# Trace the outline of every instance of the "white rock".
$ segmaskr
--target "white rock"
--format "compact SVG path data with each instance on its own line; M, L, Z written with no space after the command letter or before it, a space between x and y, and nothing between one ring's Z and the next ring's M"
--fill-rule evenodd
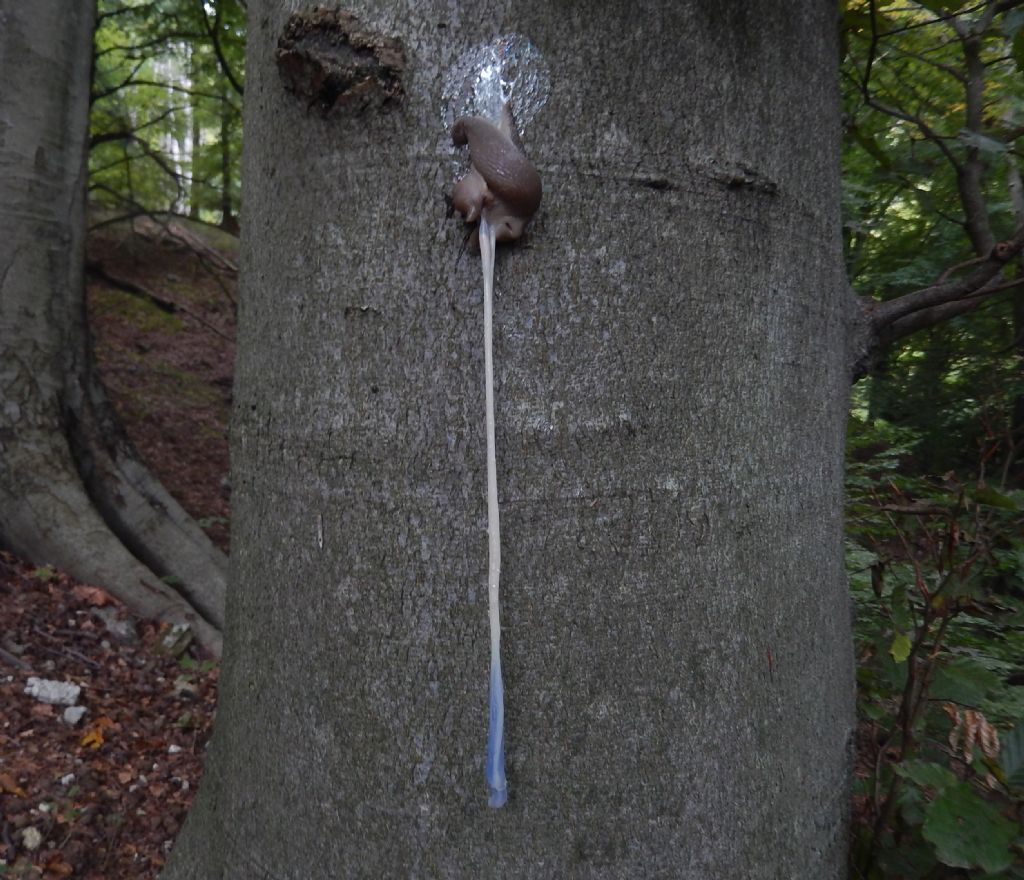
M77 725L78 723L85 714L87 710L85 706L70 706L64 710L63 717L64 721L71 726Z
M67 786L74 782L76 778L75 774L70 773L60 778L59 780L62 785Z
M175 744L171 744L168 748L168 754L177 754L183 751L182 747Z
M123 643L134 643L138 638L134 622L129 619L123 619L118 616L118 611L112 607L93 609L93 614L102 620L109 634L117 641Z
M28 677L24 692L42 702L54 705L61 705L74 706L77 702L81 689L77 684L33 677Z
M38 829L30 825L21 831L23 843L26 850L33 851L39 848L42 843L43 839L42 835Z

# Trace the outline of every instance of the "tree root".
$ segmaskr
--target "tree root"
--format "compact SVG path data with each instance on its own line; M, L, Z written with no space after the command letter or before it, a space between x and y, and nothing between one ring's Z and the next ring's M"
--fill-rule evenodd
M4 448L6 466L0 476L0 504L4 509L2 542L17 554L37 562L47 562L69 572L76 579L100 586L142 616L174 624L188 624L200 645L218 657L222 646L220 629L207 620L174 589L129 552L99 514L77 473L68 447L61 436L35 430L21 436L18 443Z

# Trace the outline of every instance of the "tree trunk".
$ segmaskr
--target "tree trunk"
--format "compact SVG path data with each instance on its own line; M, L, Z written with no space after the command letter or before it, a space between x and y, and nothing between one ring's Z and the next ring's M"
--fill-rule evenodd
M221 211L222 215L221 228L236 234L238 233L238 222L233 212L232 203L232 189L233 185L232 174L233 163L231 149L231 126L232 106L229 96L228 84L222 83L222 101L220 111L220 147L221 169Z
M86 144L94 8L89 2L70 4L56 0L26 4L13 0L0 0L0 199L0 545L37 562L58 564L80 579L101 584L140 613L161 620L189 623L205 646L218 651L226 565L197 526L137 462L127 444L111 433L109 412L90 373L83 298ZM163 580L172 576L182 583L179 593Z
M203 788L165 878L517 877L838 878L844 875L853 696L850 619L842 559L842 456L847 395L846 328L852 314L840 259L836 13L830 3L717 1L566 4L529 0L514 5L431 2L360 2L365 27L402 38L408 57L400 108L321 115L284 91L273 56L293 3L251 0L246 108L244 271L233 431L232 585L217 732ZM553 96L524 137L545 184L544 204L520 244L498 248L495 323L498 476L502 515L502 605L510 803L491 811L484 781L488 672L487 560L481 270L444 205L454 177L439 104L444 73L466 47L514 29L532 37L550 62Z
M197 94L190 94L189 99L190 136L189 191L189 217L194 220L201 219L201 207L202 193L205 183L200 177L202 141L202 128L200 121L202 100ZM201 65L194 45L190 59L190 89L198 91Z

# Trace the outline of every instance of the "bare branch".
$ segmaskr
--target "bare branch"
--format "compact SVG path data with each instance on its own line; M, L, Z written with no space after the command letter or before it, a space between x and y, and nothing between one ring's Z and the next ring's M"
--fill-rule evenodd
M957 170L957 184L966 219L966 227L976 254L983 255L991 250L995 242L983 189L985 172L985 164L977 146L968 146L967 159ZM986 70L980 54L980 39L976 34L964 35L958 25L967 73L965 88L965 130L976 135L982 135L984 126L984 95ZM994 3L989 9L994 9Z
M940 282L888 301L868 306L868 316L874 332L880 335L886 332L891 325L913 313L958 301L977 293L987 296L1002 288L997 281L995 287L988 286L1002 271L1006 263L1024 249L1024 226L1009 240L997 244L973 272L961 279Z
M988 285L962 299L914 312L894 322L885 328L879 337L879 344L883 346L920 330L928 328L975 310L988 302L994 294L1021 287L1024 283L1024 279L1015 279L1004 283Z
M97 25L107 19L117 17L124 14L129 13L133 14L148 13L157 5L155 1L141 6L127 5L122 5L116 8L103 12L98 12L96 18Z
M205 34L188 31L169 30L161 33L140 43L127 45L119 44L112 45L97 51L94 57L98 59L113 53L120 52L124 54L127 59L144 61L153 58L156 53L146 51L155 46L164 45L175 39L179 39L187 41L196 41L204 38Z
M90 149L100 144L113 141L128 140L136 140L139 132L161 121L174 113L184 109L173 105L162 113L133 129L123 129L93 134L90 138L89 145Z
M941 135L920 117L878 101L865 86L862 90L863 97L865 104L873 109L914 125L928 141L935 144L958 173L962 165L953 151L945 141L951 139Z
M976 257L951 266L944 270L940 275L936 283L942 283L948 280L951 275L961 270L978 264L985 261L985 257Z
M938 15L934 18L923 21L916 21L910 24L884 32L878 36L884 37L896 35L929 26L941 22L954 20L960 15L969 14L984 8L986 4L990 0L983 0L985 1L969 8L952 12L942 15Z
M129 78L123 81L119 85L94 96L93 102L106 98L122 89L130 87L137 87L158 88L162 90L186 94L192 97L199 97L217 101L230 103L230 100L223 95L210 92L199 91L167 82Z
M90 96L90 106L103 98L115 93L132 80L145 63L145 58L136 65L122 82L116 85L99 92L93 92Z
M203 0L197 0L198 6L210 38L219 64L225 76L232 87L241 96L244 92L244 87L234 73L225 56L220 41L220 34L221 8L219 4L215 8L215 16L212 23L209 18Z

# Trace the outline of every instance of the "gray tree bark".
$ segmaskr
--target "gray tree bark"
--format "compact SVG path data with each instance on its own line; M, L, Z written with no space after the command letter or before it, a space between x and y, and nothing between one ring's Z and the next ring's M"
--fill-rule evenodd
M402 38L409 59L400 109L321 117L283 90L272 53L295 2L251 0L246 99L244 269L233 437L232 585L216 735L202 791L164 877L185 878L511 877L838 878L844 875L853 684L850 618L842 562L842 453L848 384L846 334L854 312L841 271L835 16L830 3L669 0L654 3L358 2L352 7L367 27ZM524 139L545 183L544 203L521 244L498 251L495 321L498 475L503 517L502 605L510 802L501 812L488 809L483 773L488 674L482 294L479 259L460 253L464 231L444 210L451 182L447 135L439 122L442 76L465 47L511 30L530 35L550 61L554 93Z
M180 507L139 464L126 443L112 432L110 413L89 370L83 296L86 150L94 8L90 2L0 0L0 289L0 545L34 561L59 565L80 579L101 585L145 616L191 625L200 641L215 652L219 650L227 563ZM181 585L181 593L161 579L172 574Z

